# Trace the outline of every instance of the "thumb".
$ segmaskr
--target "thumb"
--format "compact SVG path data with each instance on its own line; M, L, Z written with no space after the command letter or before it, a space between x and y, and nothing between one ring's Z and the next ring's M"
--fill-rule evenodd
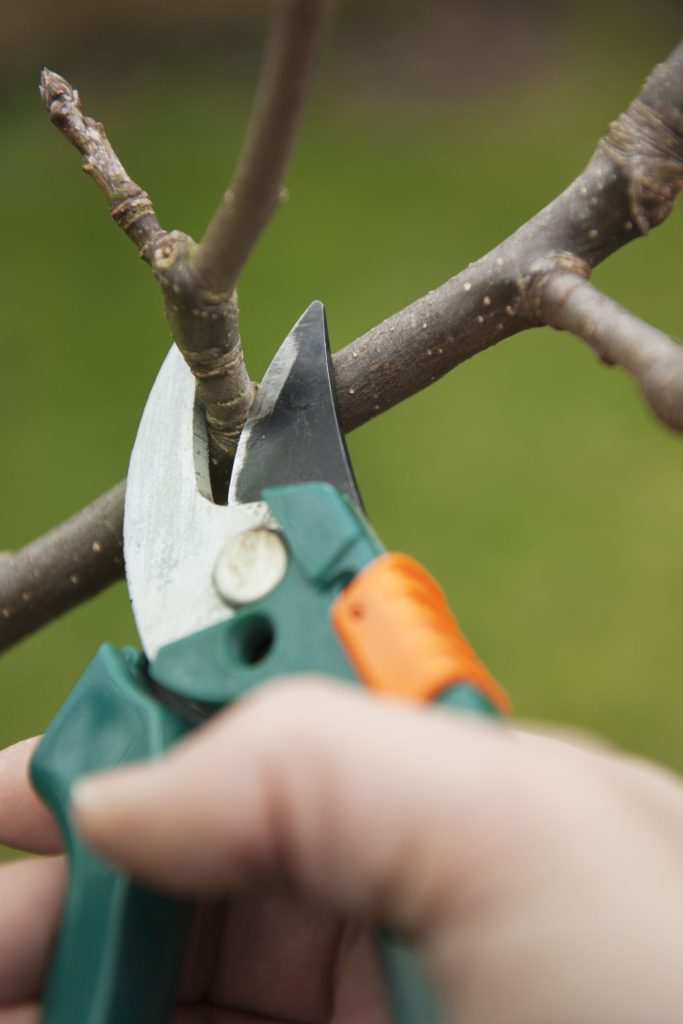
M283 883L320 907L363 922L380 922L412 937L421 948L436 986L463 1021L545 1022L551 1019L611 1022L672 1021L681 1002L680 925L682 914L679 806L668 789L653 800L654 780L634 788L633 771L622 773L617 760L549 740L534 739L441 709L407 707L323 680L293 683L283 680L217 716L157 762L127 768L83 782L76 792L77 819L87 840L103 854L158 887L197 895L227 893L265 881Z
M156 886L195 895L227 893L269 879L293 885L301 894L347 916L381 920L413 935L428 932L436 916L443 914L445 900L457 900L461 894L455 880L481 876L483 847L491 845L489 819L500 822L501 780L509 779L516 745L504 730L443 711L416 709L376 699L327 680L299 682L282 681L216 716L157 762L123 768L82 781L74 791L74 812L85 839L100 853Z

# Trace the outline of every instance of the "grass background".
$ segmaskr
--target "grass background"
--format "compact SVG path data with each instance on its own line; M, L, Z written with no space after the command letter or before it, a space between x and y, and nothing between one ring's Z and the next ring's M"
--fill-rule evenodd
M520 717L573 723L682 770L683 675L681 575L682 441L651 419L629 378L601 366L580 340L547 330L536 330L503 342L350 437L351 451L370 517L387 546L412 552L441 580L464 627L513 697ZM393 101L378 88L367 92L325 70L289 177L290 198L260 244L240 285L243 337L250 371L258 379L291 324L314 296L326 301L333 346L341 346L482 254L561 190L583 166L608 121L629 103L647 72L676 42L669 22L637 22L634 6L622 5L618 32L601 6L579 7L555 57L510 86L460 98L451 94ZM79 174L77 157L49 126L27 76L18 75L2 99L3 135L0 188L3 223L0 406L0 544L18 547L82 506L123 476L145 398L169 342L153 279L111 222L95 188ZM250 80L191 60L183 67L128 68L122 55L118 76L72 60L86 108L104 121L124 162L155 199L162 223L200 235L236 157L249 103ZM0 745L42 730L101 641L136 643L125 588L121 583L1 656ZM682 214L679 209L662 228L612 257L594 276L598 286L665 330L680 333L683 313L680 265Z

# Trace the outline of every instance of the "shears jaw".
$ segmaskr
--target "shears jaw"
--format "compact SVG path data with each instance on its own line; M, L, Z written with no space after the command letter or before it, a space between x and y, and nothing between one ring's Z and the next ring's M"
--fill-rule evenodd
M274 522L266 505L261 502L227 508L210 501L206 455L205 429L200 411L195 408L195 380L175 345L165 360L150 394L138 431L129 467L124 520L124 552L127 581L135 620L145 653L151 659L165 645L226 618L233 614L212 583L212 575L221 550L238 534L261 527L273 528Z
M317 481L330 483L361 508L361 502L339 421L324 305L315 300L299 319L281 345L265 375L240 438L230 485L229 503L259 501L263 488L274 486Z
M242 434L235 459L228 506L211 501L205 420L195 401L195 381L180 352L173 346L158 375L145 408L130 461L124 520L124 556L132 608L145 654L152 660L160 648L232 616L230 600L234 583L220 571L221 557L241 534L277 530L277 524L261 497L265 487L316 481L327 482L361 506L338 417L324 307L315 301L297 322L281 346L267 371Z

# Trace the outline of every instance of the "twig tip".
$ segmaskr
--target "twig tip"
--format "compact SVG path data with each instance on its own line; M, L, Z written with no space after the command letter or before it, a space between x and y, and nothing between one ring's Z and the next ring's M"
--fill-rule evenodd
M39 90L43 104L49 112L57 100L80 107L80 102L77 90L72 87L66 79L56 72L43 67L40 78Z

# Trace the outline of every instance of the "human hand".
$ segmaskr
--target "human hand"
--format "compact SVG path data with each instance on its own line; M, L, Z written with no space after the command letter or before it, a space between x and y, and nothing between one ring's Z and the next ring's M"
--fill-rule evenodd
M326 683L282 684L272 687L219 716L154 765L127 768L81 784L76 796L77 817L88 840L107 856L154 883L181 892L214 896L246 892L265 885L289 888L324 913L369 924L381 920L414 938L454 1020L463 1024L673 1024L683 1004L680 952L683 947L683 785L660 769L596 749L581 749L559 740L511 732L448 712L396 706ZM359 1024L385 1020L368 945L358 940L355 970L346 971L346 998L363 995L344 1019ZM329 1021L331 1013L319 1004L294 1013L252 1002L249 1009L267 1020ZM274 990L271 981L291 972L291 959L281 972L265 946L257 958L270 981L261 984L260 999ZM321 969L319 933L300 959L299 983ZM258 904L243 895L241 927ZM234 929L234 953L250 933ZM280 957L296 946L280 933ZM241 1021L226 1010L220 1020ZM323 932L333 926L318 915Z
M361 927L340 924L338 918L308 906L281 887L264 887L256 897L234 895L228 909L224 901L202 901L195 919L172 1024L312 1024L334 1020L334 1024L388 1024L373 945ZM40 1018L39 1001L56 932L65 885L64 859L59 855L13 863L0 869L0 1024L37 1024ZM0 752L0 842L35 853L58 854L62 844L51 815L31 789L28 779L28 764L38 740L25 741Z

